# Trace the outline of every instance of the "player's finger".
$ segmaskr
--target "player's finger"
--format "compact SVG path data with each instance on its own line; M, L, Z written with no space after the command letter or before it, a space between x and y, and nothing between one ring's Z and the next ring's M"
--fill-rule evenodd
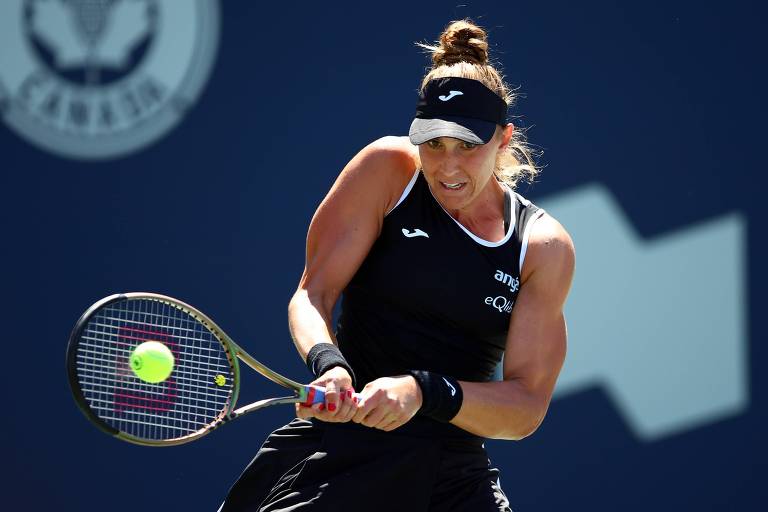
M374 426L374 428L385 431L390 431L395 429L399 427L402 423L401 418L387 415L381 422Z
M337 411L339 407L340 398L338 388L337 382L333 379L327 382L325 388L325 407L330 414L327 416L334 416Z
M369 414L365 416L361 422L363 425L374 428L383 421L387 421L388 424L391 420L388 418L391 413L386 409L388 408L380 406L373 409Z
M346 397L352 396L352 393L348 393L346 391L339 393L339 406L335 411L331 412L326 408L323 411L322 407L319 412L314 413L316 418L328 422L345 422L349 421L356 411L356 406L354 400Z
M352 418L352 421L362 424L365 420L367 416L373 412L376 408L377 402L375 396L366 396L365 389L357 405L357 410Z
M370 426L373 428L381 429L382 427L390 424L396 419L394 414L390 412L386 412L386 413L379 415L379 418L377 422L373 414L369 415L367 419L370 423Z
M346 388L340 395L340 406L335 417L336 421L341 422L349 422L357 411L357 407L354 396L354 390L350 388Z
M313 417L313 411L311 407L300 404L296 404L295 408L296 412L296 416L301 419L307 419Z

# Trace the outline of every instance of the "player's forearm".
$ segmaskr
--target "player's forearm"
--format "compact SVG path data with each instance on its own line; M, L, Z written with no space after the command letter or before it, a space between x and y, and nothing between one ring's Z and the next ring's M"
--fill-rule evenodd
M294 343L302 358L306 359L307 354L316 343L336 343L332 327L332 317L333 303L329 298L318 295L310 294L306 289L300 288L291 299L288 310L289 327Z
M467 431L483 437L496 439L519 440L531 434L538 428L546 413L548 401L529 393L519 381L510 380L483 383L471 382L460 382L463 393L463 403L459 412L450 422Z

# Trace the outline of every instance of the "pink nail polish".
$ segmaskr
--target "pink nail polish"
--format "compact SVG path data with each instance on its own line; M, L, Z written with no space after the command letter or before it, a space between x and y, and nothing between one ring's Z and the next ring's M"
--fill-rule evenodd
M336 405L332 403L328 405L328 410L332 412L336 410Z

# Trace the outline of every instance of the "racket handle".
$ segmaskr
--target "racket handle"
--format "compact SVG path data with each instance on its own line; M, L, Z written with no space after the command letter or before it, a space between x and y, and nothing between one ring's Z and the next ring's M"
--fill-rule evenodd
M301 404L305 406L310 406L316 404L325 402L325 388L321 387L322 386L306 385L307 396L307 400ZM358 403L361 399L361 395L358 393L353 393L352 398Z

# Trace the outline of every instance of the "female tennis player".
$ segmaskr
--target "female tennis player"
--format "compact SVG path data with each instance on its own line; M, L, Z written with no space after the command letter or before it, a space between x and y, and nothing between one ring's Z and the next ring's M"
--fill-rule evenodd
M533 433L544 419L566 351L566 328L563 311L574 269L574 247L568 234L557 221L513 190L520 180L531 180L538 173L522 135L506 117L514 96L488 58L486 32L468 20L451 23L431 50L433 66L423 80L416 112L408 137L388 137L371 143L349 162L316 212L308 231L306 268L289 308L289 323L297 349L327 393L325 404L297 408L297 419L270 435L250 465L232 488L222 508L223 512L297 510L507 511L511 509L482 443L485 438L519 440ZM331 313L343 290L341 313L334 332ZM503 379L494 381L494 372L503 355ZM361 400L351 399L356 386Z

